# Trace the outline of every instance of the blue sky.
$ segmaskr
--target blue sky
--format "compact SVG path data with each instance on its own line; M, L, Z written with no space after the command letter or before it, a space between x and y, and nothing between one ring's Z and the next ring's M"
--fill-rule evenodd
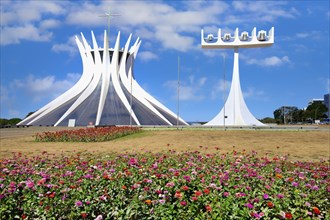
M266 48L240 49L240 68L241 86L247 106L256 118L273 117L273 111L283 105L295 106L305 108L312 98L323 98L324 94L329 93L329 1L163 1L28 1L11 1L1 0L1 30L0 34L1 66L1 118L25 117L27 113L38 109L73 86L78 80L82 72L82 64L78 49L74 41L74 36L83 33L90 43L92 29L98 39L99 45L103 44L103 33L107 26L107 19L98 16L110 10L121 15L111 19L110 43L113 48L116 34L121 31L121 46L123 47L130 33L133 33L133 42L139 37L143 40L135 64L135 76L140 85L175 113L177 108L177 91L178 55L180 58L180 116L187 121L210 121L221 109L229 90L233 64L233 50L229 49L207 50L200 47L200 29L204 29L206 33L216 34L218 27L232 34L237 26L242 31L251 32L254 27L268 31L271 27L275 26L275 42L273 46ZM224 81L224 57L225 55L226 83Z

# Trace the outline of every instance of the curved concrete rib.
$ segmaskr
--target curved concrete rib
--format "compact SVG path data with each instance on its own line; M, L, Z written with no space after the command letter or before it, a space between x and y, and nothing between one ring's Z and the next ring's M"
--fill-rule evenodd
M90 96L97 86L100 80L101 76L101 72L100 72L96 70L92 70L91 67L93 67L95 63L94 62L91 52L91 48L87 43L87 42L83 36L83 41L85 45L85 49L87 47L89 48L88 52L86 49L86 52L88 64L87 66L89 67L88 69L89 73L95 73L92 75L94 75L92 80L91 82L87 84L86 88L79 97L70 107L55 124L54 126L56 126L59 124L71 113L84 101Z
M83 72L81 77L75 85L63 94L30 116L18 124L18 125L26 123L24 122L31 119L29 118L35 118L29 122L28 125L31 124L46 115L54 110L69 100L70 100L75 97L84 90L86 86L91 80L93 76L89 73L87 65L86 54L86 50L82 44L79 40L77 36L75 36L75 40L77 44L81 57L83 65Z
M138 37L133 45L129 48L132 39L132 35L129 36L124 48L120 49L120 32L118 33L114 48L110 48L106 30L104 33L104 48L99 48L93 31L91 30L93 50L81 32L81 40L76 36L75 40L79 49L83 65L83 72L81 77L75 85L63 94L37 111L17 125L35 125L40 119L47 123L47 117L52 117L55 115L61 115L57 111L62 110L66 111L56 120L55 127L67 120L69 116L77 110L86 100L90 98L93 93L100 91L99 99L92 102L96 105L91 113L96 115L94 124L99 126L102 121L102 115L106 114L104 111L107 100L110 101L109 93L109 89L113 90L116 97L116 102L119 101L130 115L136 125L141 125L140 120L143 121L143 117L148 117L146 114L156 115L153 122L147 122L150 123L172 125L171 121L177 118L177 116L145 91L137 82L134 77L133 70L133 64L135 60L142 41ZM143 113L133 110L128 96L126 92L131 93L132 97L145 107ZM81 118L79 114L75 116L80 126L87 125L87 118ZM127 118L118 122L118 125L127 123ZM65 106L71 100L73 103L65 109L61 108ZM185 123L180 117L180 123ZM116 111L116 109L112 109L109 111ZM109 52L112 55L111 60ZM102 50L104 55L101 56Z

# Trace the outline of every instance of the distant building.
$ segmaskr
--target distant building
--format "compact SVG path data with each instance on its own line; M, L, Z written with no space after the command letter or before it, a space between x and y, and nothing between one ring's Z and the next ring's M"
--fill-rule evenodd
M330 116L330 102L329 104L330 97L330 93L326 94L324 96L324 101L323 102L324 104L328 109L327 113L326 113L329 118Z
M313 100L309 101L308 105L310 105L317 102L322 103L324 103L324 99L311 99Z

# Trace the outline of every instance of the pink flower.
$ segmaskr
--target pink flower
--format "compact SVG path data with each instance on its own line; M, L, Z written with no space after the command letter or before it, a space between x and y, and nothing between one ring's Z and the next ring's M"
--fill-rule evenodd
M250 209L253 209L254 208L253 204L249 203L244 205L246 206Z
M269 195L268 194L264 194L263 197L265 200L269 198Z
M34 182L30 180L26 181L26 186L31 189L32 188L34 187Z
M103 195L99 197L100 200L105 201L106 201L106 196Z
M312 189L317 191L318 189L319 191L319 187L315 185L311 187L313 188Z
M183 178L188 182L192 181L191 180L190 176L184 176Z
M103 219L102 215L98 215L94 220L102 220Z
M84 204L80 201L76 201L75 205L78 207L80 207Z
M166 184L166 187L173 187L175 184L172 182L170 182Z
M180 205L185 206L187 205L187 202L183 201L182 202L181 200Z
M263 217L264 215L263 211L262 213L261 211L259 214L256 212L252 212L251 214L250 212L251 217L253 217L257 219L259 219Z
M132 166L133 166L138 164L138 160L135 158L130 158L129 162L127 163Z
M158 167L157 161L156 163L152 164L152 168L155 169L159 168Z
M161 204L165 204L166 201L164 200L159 200L160 205Z

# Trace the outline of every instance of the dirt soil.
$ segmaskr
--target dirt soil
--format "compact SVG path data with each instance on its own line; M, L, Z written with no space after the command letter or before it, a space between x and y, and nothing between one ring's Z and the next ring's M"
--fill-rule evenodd
M206 153L212 153L216 152L225 153L235 150L240 152L244 150L248 152L255 151L261 156L268 154L269 156L289 154L289 160L316 161L322 159L329 160L330 156L330 129L312 130L300 130L296 131L290 130L233 130L197 129L153 129L145 130L141 133L106 142L90 143L86 143L58 142L54 143L42 142L35 142L33 135L39 132L69 129L66 127L30 127L28 128L14 128L0 129L0 158L6 158L11 157L12 152L20 152L26 155L31 156L39 154L45 151L56 154L67 154L87 151L99 155L103 155L115 153L136 152L142 153L146 151L159 152L165 152L169 150L174 150L180 152L197 150ZM220 147L220 150L215 149Z

